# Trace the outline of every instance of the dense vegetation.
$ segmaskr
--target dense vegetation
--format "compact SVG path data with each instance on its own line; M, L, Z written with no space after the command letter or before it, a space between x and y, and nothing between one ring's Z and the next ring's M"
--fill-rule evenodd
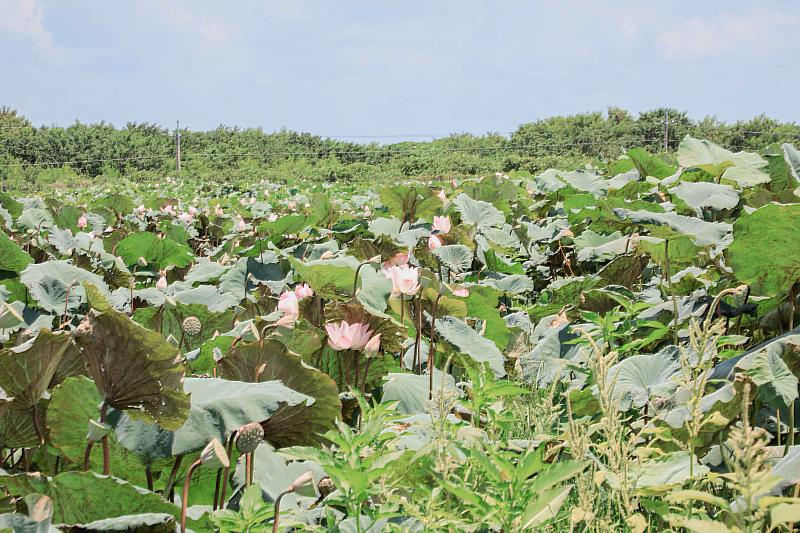
M0 527L21 531L174 531L182 521L193 531L525 531L791 531L800 519L800 445L797 441L800 329L795 329L800 271L800 152L790 143L739 153L687 135L670 155L633 147L590 169L494 172L475 178L379 181L249 180L246 186L196 174L149 181L120 178L77 189L44 188L37 193L0 193ZM145 140L161 138L97 126L73 128ZM232 139L293 139L293 134L230 133ZM541 125L523 126L516 135L535 135ZM608 140L619 153L628 142L621 136Z
M611 108L605 113L597 112L545 119L520 125L516 131L480 136L454 134L436 141L369 144L322 138L311 134L286 131L269 134L259 129L219 128L206 132L181 129L183 172L187 176L243 182L264 179L290 181L298 178L320 180L391 180L397 178L466 177L518 170L537 173L552 167L571 171L590 162L600 168L635 146L654 152L663 150L666 118L669 124L668 149L673 152L685 134L707 139L733 151L760 149L773 143L793 142L800 139L800 125L787 124L762 116L728 125L710 117L695 121L675 109L657 109L634 116L622 109ZM143 181L175 174L175 132L152 124L130 124L120 129L108 124L76 124L66 127L33 127L28 120L9 108L0 108L0 174L10 188L33 191L38 187L60 184L69 187L97 177L113 180L123 175Z

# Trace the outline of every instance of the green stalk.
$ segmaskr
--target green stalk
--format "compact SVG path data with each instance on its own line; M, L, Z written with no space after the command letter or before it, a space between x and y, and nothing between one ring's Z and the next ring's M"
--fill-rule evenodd
M670 292L673 304L674 321L673 330L674 328L673 334L674 346L679 346L678 328L679 316L677 299L671 279L670 269L669 248L669 240L665 238L665 268L666 272L665 275L667 279Z

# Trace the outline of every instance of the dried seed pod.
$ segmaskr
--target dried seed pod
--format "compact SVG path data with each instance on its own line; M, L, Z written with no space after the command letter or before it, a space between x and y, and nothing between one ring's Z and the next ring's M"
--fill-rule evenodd
M249 453L254 452L263 439L264 435L264 431L261 425L256 422L252 422L241 427L237 432L236 443L237 450L241 453Z
M202 329L202 325L199 319L193 316L191 316L184 319L182 324L182 328L185 334L189 336L195 336L199 334Z

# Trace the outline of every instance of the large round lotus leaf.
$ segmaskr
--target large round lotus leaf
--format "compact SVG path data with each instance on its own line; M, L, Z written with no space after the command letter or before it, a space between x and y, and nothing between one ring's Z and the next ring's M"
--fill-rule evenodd
M461 217L461 221L466 224L473 225L478 228L502 226L505 222L505 215L491 203L473 199L462 192L453 202Z
M254 463L253 482L260 485L265 501L274 501L283 492L299 477L307 472L311 471L316 482L327 476L320 464L308 460L300 461L289 461L279 454L267 443L261 443L254 452ZM296 508L299 500L307 507L318 498L300 496L293 494L286 494L281 501L282 509L285 503L288 508ZM233 479L235 488L245 487L245 473L243 456L238 460Z
M620 408L625 411L631 407L642 408L655 398L667 399L672 396L679 384L676 376L680 371L681 367L678 357L678 349L674 347L668 347L655 354L649 354L635 355L627 358L616 364L609 369L609 380L614 382L612 393L613 399L620 402Z
M20 279L36 300L40 307L47 311L62 314L66 307L71 310L86 302L85 290L82 284L86 282L93 284L104 296L109 294L108 287L102 277L81 268L77 267L66 261L48 261L44 263L30 264L21 274Z
M739 218L734 225L734 240L728 250L730 264L737 279L750 285L755 294L771 296L786 296L793 284L800 280L800 204L783 205L777 204L769 204Z
M423 410L429 402L430 387L431 383L430 375L421 375L402 373L389 373L383 386L382 402L398 401L397 409L398 413L414 414ZM434 401L443 391L449 394L455 394L457 391L454 377L435 368L433 378L433 395Z
M58 368L63 355L70 343L70 336L66 333L53 333L44 328L35 338L20 346L0 350L0 387L8 397L15 398L9 408L16 409L28 409L38 404Z
M0 475L0 482L12 495L20 497L33 493L49 496L53 501L54 508L52 520L54 524L74 525L91 523L95 521L148 513L168 514L177 519L180 515L180 507L164 501L160 496L113 477L98 475L92 472L68 471L51 478L36 474ZM193 521L189 519L190 528Z
M160 335L137 324L127 316L113 309L97 289L90 285L85 285L86 291L92 309L74 332L75 341L80 348L86 362L87 370L107 403L113 408L123 410L130 409L135 411L135 416L145 416L168 429L176 429L182 425L188 413L189 398L183 389L184 370L178 350Z
M279 381L292 390L312 398L314 403L287 403L269 417L261 419L265 432L265 438L278 447L300 444L310 444L318 441L318 436L332 428L335 419L340 415L341 409L336 382L327 374L305 364L300 356L290 353L281 342L271 339L264 342L238 343L220 362L220 375L227 378L240 380L254 383L259 382Z
M466 299L467 309L466 315L470 317L478 318L482 320L487 324L485 336L496 344L498 349L503 350L508 343L510 335L507 325L498 310L498 304L501 293L493 287L480 285L469 287L469 295Z
M505 376L504 361L504 356L492 341L482 336L464 322L454 317L445 317L436 321L436 330L438 335L456 348L460 352L467 355L474 360L480 363L488 363L497 378Z
M21 410L19 409L5 409L0 418L0 447L11 448L29 448L37 446L41 443L36 430L36 425L34 421L34 408ZM41 407L37 407L37 414L40 420L44 419L43 411Z
M219 284L219 292L235 297L237 302L243 299L255 289L257 284L264 284L271 288L275 286L280 287L285 286L286 276L280 264L275 261L258 260L250 257L241 257L233 267L220 277Z
M214 312L203 304L197 303L186 304L178 302L176 305L166 304L160 307L145 307L137 309L134 313L133 320L147 328L159 333L165 338L171 336L176 339L184 338L184 349L189 350L197 348L204 342L212 338L216 332L228 330L233 322L234 316L232 311L226 311ZM196 317L202 325L200 332L193 336L184 336L182 322L189 317Z
M359 261L353 257L347 256L340 258L325 260L316 260L305 262L290 257L291 264L300 279L308 283L317 294L325 298L334 298L339 293L347 293L352 291L355 276L355 272L359 265Z
M436 196L430 188L413 186L397 185L399 186L385 187L380 192L381 202L389 211L393 215L407 221L426 217L433 214L437 208L441 207L441 202Z
M699 217L703 217L703 209L723 210L728 209L732 209L738 205L739 199L739 195L735 189L728 185L704 182L681 182L679 186L670 189L670 193L673 194L686 203L695 213Z
M511 295L518 295L533 290L534 286L533 280L529 277L524 275L515 274L511 275L494 275L485 277L482 281L483 284L493 287L499 291Z
M19 273L29 264L33 262L33 258L20 247L17 243L12 240L2 231L0 231L0 270L9 271Z
M751 187L770 181L770 177L766 170L767 162L757 154L748 152L740 152L734 153L709 141L693 138L687 135L681 142L678 151L678 158L680 165L686 168L699 168L714 176L733 181L742 187Z
M90 420L99 420L102 398L91 380L85 376L69 377L61 384L53 389L47 411L47 421L49 444L53 446L68 463L82 464L87 443L87 432ZM112 475L136 484L146 484L146 478L143 466L139 458L121 446L112 436L109 440ZM102 446L93 446L90 462L91 468L96 471L101 471L103 463Z
M145 513L143 514L127 515L99 520L86 524L78 524L74 528L81 531L96 532L112 532L165 533L174 533L176 530L176 517L166 513Z
M667 226L676 232L691 236L694 243L699 246L710 246L719 247L725 245L725 237L733 229L730 224L722 222L707 222L698 218L685 216L672 213L658 213L647 211L634 211L623 208L615 208L613 213L621 219L629 220L635 223Z
M468 272L471 268L474 256L473 251L466 246L458 244L452 245L445 245L433 250L433 255L437 257L443 266L456 273Z
M136 265L140 258L144 258L151 267L162 269L172 266L180 268L188 266L192 263L192 252L188 246L178 243L168 238L160 238L153 233L142 232L129 235L117 244L116 251L123 259L127 266Z
M186 378L185 383L185 392L191 395L191 406L185 423L175 431L169 431L156 425L131 419L127 414L116 413L110 419L115 425L117 439L126 448L145 458L156 459L198 451L214 438L223 442L244 424L255 422L264 422L277 413L285 406L301 406L297 409L309 409L315 403L313 398L295 391L277 381L269 381L261 383L247 383L217 378Z

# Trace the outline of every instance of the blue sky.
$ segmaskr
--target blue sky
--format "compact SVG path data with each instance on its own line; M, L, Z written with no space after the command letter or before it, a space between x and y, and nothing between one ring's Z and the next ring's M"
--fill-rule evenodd
M270 132L283 127L330 136L507 132L524 122L559 114L570 114L616 106L639 111L667 105L688 111L694 118L712 114L729 121L764 113L783 120L799 121L797 56L800 51L800 2L789 0L740 1L626 0L437 1L209 0L0 0L0 105L11 105L37 124L107 121L122 126L128 121L146 121L172 127L177 119L191 129L210 129L220 124L261 127Z

